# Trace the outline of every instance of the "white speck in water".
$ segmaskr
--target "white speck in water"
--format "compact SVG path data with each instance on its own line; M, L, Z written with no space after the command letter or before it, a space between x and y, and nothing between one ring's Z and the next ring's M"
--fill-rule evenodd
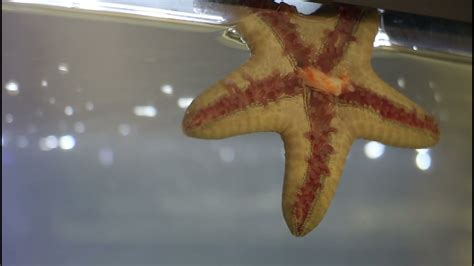
M64 113L68 116L70 116L74 114L74 109L70 106L66 106L64 110Z
M47 87L48 85L48 84L47 80L44 80L44 78L41 82L41 86L43 87Z
M12 114L9 113L5 115L5 121L8 123L12 123L14 120L14 118Z
M180 108L185 109L192 103L193 99L194 98L187 97L183 97L178 99L177 103Z
M150 106L135 106L134 109L134 113L136 116L149 117L155 117L157 114L157 110L154 106L148 105Z
M85 103L86 110L91 111L94 109L94 104L91 102L89 101Z
M231 147L223 147L219 149L219 153L220 159L224 162L228 163L232 162L235 158L235 149Z
M99 150L98 157L100 164L104 165L105 166L109 166L113 164L114 162L114 153L111 149L107 148L103 148Z
M405 88L405 79L403 77L399 77L397 80L397 83L400 88Z
M84 133L85 131L85 126L83 122L77 122L74 124L74 128L75 132L80 133Z
M364 147L364 151L366 156L370 159L376 159L380 157L384 154L385 150L385 145L375 141L371 141L367 143L366 143Z
M62 63L58 65L58 71L63 74L65 74L69 72L69 67L66 63Z
M56 103L56 99L54 97L50 97L49 99L49 103L51 104L55 104Z
M20 136L17 138L17 142L16 142L18 147L21 148L26 148L28 145L28 139L24 136Z
M431 89L433 89L437 87L437 84L433 81L429 81L428 84Z
M161 88L161 92L165 94L169 95L173 94L173 87L171 85L167 84L163 85Z
M418 47L417 46L413 46L412 49L416 51L418 50Z
M17 82L13 80L6 82L5 88L8 95L15 96L19 94L19 86Z
M70 150L74 148L76 143L75 139L73 136L69 135L63 135L65 136L61 136L59 140L59 147L63 150Z
M443 100L442 99L441 93L437 92L435 92L433 96L434 96L435 101L439 103Z
M131 132L131 127L127 124L120 124L118 128L119 133L123 136L128 136Z

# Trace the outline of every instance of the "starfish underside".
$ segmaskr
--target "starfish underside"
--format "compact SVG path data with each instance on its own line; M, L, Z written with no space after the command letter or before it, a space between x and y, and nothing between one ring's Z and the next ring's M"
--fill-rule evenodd
M326 212L338 184L348 151L355 139L360 138L375 140L386 144L400 147L417 148L432 146L438 141L439 135L437 124L430 116L414 103L381 80L374 72L370 63L374 37L377 31L379 18L376 10L360 9L354 6L342 5L322 9L312 16L300 16L292 7L282 4L279 11L257 10L237 23L237 28L251 49L252 55L246 63L196 98L188 109L183 121L183 129L187 135L198 138L217 139L255 132L273 131L280 133L284 142L286 161L282 206L285 220L292 234L299 236L305 235L318 225Z

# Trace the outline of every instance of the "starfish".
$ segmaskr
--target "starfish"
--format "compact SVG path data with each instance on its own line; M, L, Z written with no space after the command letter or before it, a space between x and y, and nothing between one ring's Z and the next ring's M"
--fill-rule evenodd
M296 236L304 236L318 225L324 216L335 193L349 149L356 138L370 139L394 146L409 148L420 148L435 145L440 137L438 127L434 119L413 102L395 90L376 75L371 65L371 58L374 37L378 29L379 15L377 11L348 5L339 5L322 8L311 16L299 15L292 6L281 4L277 10L258 10L244 17L236 26L251 50L251 56L248 61L196 98L187 110L183 122L183 132L189 136L206 139L218 139L256 132L276 132L280 134L284 143L286 161L282 201L283 216L292 234Z

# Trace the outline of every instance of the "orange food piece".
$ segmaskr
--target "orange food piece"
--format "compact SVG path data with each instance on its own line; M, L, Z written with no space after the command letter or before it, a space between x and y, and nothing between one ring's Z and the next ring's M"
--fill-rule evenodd
M327 74L312 66L307 67L301 68L298 69L298 76L303 79L304 84L324 93L333 95L338 96L342 93L348 91L355 91L347 75L345 73L340 77L331 76Z

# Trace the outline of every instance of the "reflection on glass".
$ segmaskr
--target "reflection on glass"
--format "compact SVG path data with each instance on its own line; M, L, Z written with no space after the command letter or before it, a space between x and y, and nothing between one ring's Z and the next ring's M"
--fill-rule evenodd
M37 129L35 125L31 124L30 123L27 127L27 130L28 134L33 134L37 132Z
M74 137L70 135L64 135L66 136L61 136L59 140L59 147L64 150L68 150L73 149L76 143Z
M118 128L119 133L123 136L125 136L129 135L131 131L131 127L127 124L120 124Z
M12 123L14 119L12 114L9 114L9 113L5 115L5 121L8 123Z
M12 80L6 83L5 88L7 92L8 95L14 96L19 94L19 86L17 82Z
M184 109L186 108L192 103L193 99L194 98L186 97L182 97L178 99L177 103L180 108Z
M405 88L405 79L403 77L399 77L397 80L397 83L400 88Z
M85 127L84 123L80 122L76 122L74 125L74 130L78 133L83 133L85 131Z
M169 95L173 94L173 87L171 85L167 84L166 84L161 87L161 91L165 94Z
M431 166L431 157L429 153L428 152L424 153L421 153L419 152L416 157L415 162L416 162L416 166L421 170L425 171L429 169Z
M94 109L94 104L91 102L89 101L85 103L86 110L91 111Z
M148 106L135 106L134 109L134 113L136 116L149 117L154 117L157 115L157 111L155 107L150 105Z
M430 149L426 148L424 149L417 149L415 150L419 153L428 153Z
M235 158L235 152L234 148L230 147L223 147L219 149L219 156L222 161L228 163L232 162Z
M58 147L58 140L56 137L56 136L51 135L44 138L41 138L39 141L39 145L40 149L44 151L48 151L54 149Z
M111 149L107 148L102 148L101 150L100 148L98 155L99 161L102 165L107 166L109 166L113 164L114 162L114 153Z
M73 115L74 111L74 109L70 106L66 106L64 110L64 113L68 116L69 116Z
M370 159L376 159L380 157L384 154L385 150L385 145L375 141L371 141L367 143L366 143L364 147L364 151L366 156Z
M62 63L58 65L58 71L63 74L68 73L69 71L69 67L66 63Z
M375 38L373 46L375 47L386 46L391 46L391 44L389 36L381 29L380 28Z
M26 148L28 145L28 139L24 136L19 136L17 139L17 146L20 148Z

